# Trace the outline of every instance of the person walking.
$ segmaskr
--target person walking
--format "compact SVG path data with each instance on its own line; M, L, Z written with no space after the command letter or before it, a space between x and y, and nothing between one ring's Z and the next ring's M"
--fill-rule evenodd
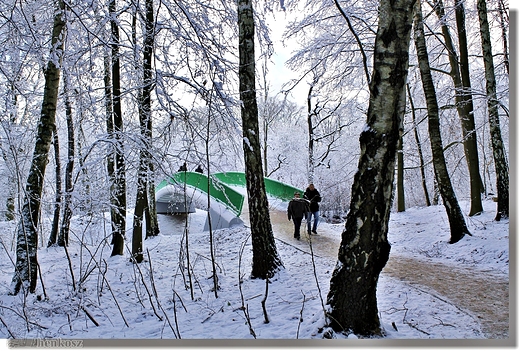
M185 161L179 168L178 172L186 172L187 170L187 166Z
M300 238L300 229L303 218L307 218L308 206L306 200L300 198L300 192L294 192L294 198L289 202L287 212L289 221L292 219L294 226L294 236L298 241Z
M304 193L304 199L309 201L309 211L306 216L307 222L308 232L310 236L311 233L317 235L317 224L318 226L320 212L319 211L319 202L321 202L321 197L319 191L315 187L313 183L310 183ZM312 231L311 228L311 222L313 216Z

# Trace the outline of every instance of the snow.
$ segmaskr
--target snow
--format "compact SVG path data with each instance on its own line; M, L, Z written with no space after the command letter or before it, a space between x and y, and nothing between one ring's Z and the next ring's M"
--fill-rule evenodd
M486 339L478 316L450 301L450 296L442 296L423 287L400 281L383 271L379 279L377 299L381 322L386 335L381 340L361 340L352 335L333 335L337 340L322 340L319 331L324 323L324 311L331 274L336 264L337 248L344 224L331 224L321 221L318 229L319 235L312 237L313 257L308 242L283 236L273 224L278 252L284 265L267 286L266 312L269 322L265 321L262 304L266 291L265 281L249 279L252 257L250 232L246 225L213 231L219 289L214 297L209 233L203 231L207 213L198 209L196 213L189 215L187 237L183 226L185 219L159 214L161 234L144 242L144 260L139 266L129 262L131 223L129 215L125 256L110 257L111 250L106 223L86 222L74 217L68 253L73 267L77 291L73 290L72 280L65 251L62 247L39 248L38 256L42 277L36 294L9 296L8 292L13 273L15 222L0 222L0 234L2 249L0 288L0 337L6 339L12 334L18 339L64 339L85 340L85 347L90 339L124 341L130 339L147 339L151 345L158 340L197 340L204 345L204 339L218 339L208 345L222 345L217 342L245 342L257 339L265 340L292 341L289 345L336 345L365 346L376 341L383 346L403 342L428 339L450 341ZM388 238L392 246L390 255L459 267L467 267L507 278L509 273L509 220L493 221L496 203L484 201L485 213L466 219L472 236L466 236L457 244L448 244L449 228L443 206L409 208L404 213L391 213ZM179 255L188 242L192 285L190 291L185 251L180 265ZM286 203L271 201L274 210L285 211ZM322 243L331 246L330 255L318 250ZM295 342L310 340L318 343L300 344ZM468 204L461 202L462 210L467 212ZM42 280L47 297L43 298Z

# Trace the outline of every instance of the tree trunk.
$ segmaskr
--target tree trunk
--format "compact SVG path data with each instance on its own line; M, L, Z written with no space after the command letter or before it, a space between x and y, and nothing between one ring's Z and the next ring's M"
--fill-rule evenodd
M404 212L406 208L405 203L404 180L404 169L403 146L403 139L402 135L399 136L397 147L397 212Z
M243 146L245 162L245 173L250 215L253 256L252 278L260 278L265 279L273 276L282 264L277 252L270 220L268 202L265 190L259 135L258 109L256 97L254 39L255 29L252 0L238 0L239 51L239 87L241 103L241 109L243 136Z
M416 119L415 107L410 89L409 84L407 84L407 88L411 109L412 123L413 121L414 137L417 145L417 149L420 163L421 182L425 198L426 206L430 206L431 204L429 196L429 193L426 182L425 165L419 133L418 126Z
M6 206L6 213L5 217L7 221L13 221L15 218L15 201L16 195L18 191L18 183L16 177L12 174L16 171L8 172L7 184L9 184L8 194L5 202ZM9 124L9 128L8 133L15 124L16 120L18 105L18 100L15 83L11 83L9 86L9 93L7 94L6 101L7 109L10 110ZM2 155L4 160L7 165L8 162L8 156L2 148ZM0 143L1 146L1 140Z
M490 128L491 140L495 167L497 190L498 198L496 220L509 217L509 171L505 153L504 146L501 134L500 123L498 108L498 101L496 91L496 83L491 41L487 16L486 0L477 0L477 7L479 15L481 37L486 79L486 89L488 105L488 115Z
M112 86L113 114L115 145L114 184L113 200L115 207L112 220L113 228L113 245L112 256L117 255L123 255L126 224L126 176L124 154L123 131L123 120L121 106L120 66L119 51L119 30L117 21L116 0L110 0L109 7L111 21L112 45Z
M68 75L65 72L64 77L64 90L68 139L68 159L65 172L65 195L63 201L63 215L61 228L58 240L58 246L68 246L69 240L70 222L72 215L72 194L74 185L73 182L73 177L75 154L75 149L74 124L72 112L72 105L69 93Z
M503 52L504 62L507 74L509 75L509 70L508 35L508 28L509 20L508 9L507 11L503 0L498 1L500 21L502 33ZM507 19L503 18L507 16Z
M465 234L471 234L468 230L453 189L446 165L440 129L439 112L435 89L431 73L423 27L422 10L419 2L415 17L415 32L414 36L422 82L427 106L429 131L433 158L434 169L439 191L445 207L450 225L450 243L455 243L464 237Z
M308 136L308 184L314 183L314 173L315 169L314 154L314 134L313 117L315 114L312 108L312 94L314 86L316 79L311 84L308 91L307 100L307 114Z
M460 17L460 9L461 5L456 6L457 18L457 24L459 28L459 43L461 51L460 60L461 65L459 67L459 59L448 28L445 22L444 4L439 0L435 4L435 10L442 23L442 30L448 52L451 69L450 74L454 83L455 89L455 98L457 109L461 122L464 150L470 177L470 193L471 201L469 214L470 216L481 213L483 211L481 198L482 182L479 171L478 152L476 140L476 135L475 124L473 116L473 105L469 80L469 69L467 66L467 46L465 38L464 19Z
M55 120L60 78L60 69L59 65L62 59L66 29L64 17L65 5L63 1L59 0L54 19L51 42L51 58L44 73L45 83L41 112L31 166L27 180L25 196L17 231L16 266L10 289L10 294L17 295L23 285L24 293L34 293L37 285L38 264L37 260L39 215L40 211L44 177L53 133L55 129Z
M112 69L110 56L108 52L104 58L104 94L105 102L106 124L107 134L109 140L114 140L114 122L113 109L112 86L112 80L111 75ZM111 151L107 154L107 171L110 187L110 213L112 234L115 230L114 222L117 215L116 212L116 202L114 194L115 188L115 147L113 143L110 143L107 149ZM112 236L112 245L114 242L114 236Z
M408 70L408 57L413 8L415 0L381 0L379 22L374 51L374 68L370 85L370 97L366 125L360 137L361 152L357 172L354 178L350 207L342 237L338 255L338 260L332 276L327 302L330 306L328 323L336 331L349 331L361 336L381 336L382 332L378 313L376 291L379 275L389 258L390 246L387 236L392 199L397 147L405 106L405 87Z
M470 216L479 214L483 211L482 202L483 184L480 172L476 130L474 116L474 111L470 78L469 58L465 20L465 12L463 0L455 0L455 6L456 20L458 32L460 56L460 69L462 80L463 89L460 93L464 102L462 107L465 111L463 120L464 144L470 177L470 191L471 199Z
M145 238L156 236L160 233L159 223L158 222L156 205L155 190L155 185L153 179L148 179L148 188L147 193L148 205L145 210L145 219L147 224L146 229L146 233ZM154 168L153 161L151 157L148 152L149 160L148 167L150 174L154 174Z
M138 172L136 202L134 212L132 242L132 262L141 263L143 259L143 215L147 202L147 189L146 176L145 151L141 149L140 154L140 159Z
M55 244L57 240L59 226L59 222L61 210L62 198L62 185L61 168L61 164L59 148L59 139L57 131L54 125L53 137L53 141L55 164L55 184L56 190L55 199L53 220L48 240L47 247L49 247Z
M144 137L147 147L146 146L144 157L145 166L147 171L146 186L147 185L145 214L146 222L146 238L159 235L159 228L155 203L154 167L153 160L150 150L152 143L152 125L151 106L152 92L154 88L153 68L152 66L155 41L155 18L153 4L153 0L146 0L146 22L145 27L146 29L143 52L143 80L144 84L143 91L143 105L144 119L142 127L144 127Z

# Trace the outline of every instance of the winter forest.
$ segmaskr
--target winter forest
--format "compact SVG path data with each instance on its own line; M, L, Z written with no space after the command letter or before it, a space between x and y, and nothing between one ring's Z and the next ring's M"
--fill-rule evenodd
M263 338L388 338L387 320L381 314L381 274L394 250L389 238L393 216L415 209L435 208L445 228L447 247L456 248L479 236L475 227L486 213L493 212L483 227L499 226L507 239L509 212L509 3L503 0L260 0L193 0L77 1L5 0L0 3L0 183L0 336L5 339L108 338L153 339L262 338L259 325L274 319L276 284L290 276L289 259L283 256L273 209L284 214L288 204L265 193L267 178L304 190L313 182L321 192L320 228L337 228L334 258L320 264L309 238L311 263L325 270L310 280L320 288L314 296L298 296L297 336L263 334ZM211 229L210 192L197 203L196 213L179 216L157 214L156 186L178 172L183 164L190 173L200 166L210 185L215 173L244 172L244 228ZM209 332L211 323L234 305L241 327L236 334ZM182 327L198 317L183 318L200 305L217 306L191 335ZM311 299L319 312L306 319L303 305ZM209 230L197 230L197 215L209 221ZM241 296L234 302L222 297L228 289ZM257 298L252 301L245 299L248 284ZM259 318L248 307L248 301L257 305ZM412 234L412 220L400 235ZM107 334L91 331L108 324ZM231 280L229 270L239 270Z

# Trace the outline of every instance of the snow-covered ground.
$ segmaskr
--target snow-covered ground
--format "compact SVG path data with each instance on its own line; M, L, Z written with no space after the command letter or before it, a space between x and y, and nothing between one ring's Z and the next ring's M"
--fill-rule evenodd
M72 278L65 250L59 247L39 248L38 257L42 277L35 295L8 296L13 270L16 223L0 222L1 253L0 268L0 337L22 339L71 339L94 343L100 340L119 339L122 345L130 346L123 340L136 339L134 346L146 338L152 346L157 340L198 339L202 346L208 346L207 339L218 339L208 345L257 339L265 340L272 339L292 345L313 346L364 345L365 340L358 340L352 335L334 335L338 340L321 340L320 330L324 322L323 310L335 261L334 254L311 257L308 243L284 238L275 230L277 248L285 268L278 273L267 287L264 280L249 280L252 254L249 231L246 226L217 230L213 234L219 290L214 293L209 233L203 231L207 212L199 210L188 217L188 231L183 230L184 219L163 215L159 215L161 235L144 241L145 261L138 265L129 262L131 229L128 230L127 255L110 257L111 249L106 223L75 220L71 242L68 251L74 274ZM455 266L466 266L507 277L509 273L509 220L493 221L496 203L484 201L485 212L479 216L465 219L473 236L465 236L459 243L450 245L448 224L443 206L411 208L402 213L391 213L389 240L392 245L391 254L429 260ZM427 339L460 341L485 338L478 317L460 309L447 297L436 299L388 275L381 274L378 287L378 307L386 338L377 341L380 346ZM343 225L320 222L319 236L313 237L316 247L320 240L339 241ZM265 304L268 324L261 305L267 291ZM286 204L280 203L275 206L282 210ZM461 203L464 213L468 204ZM188 253L191 270L187 266ZM310 342L298 344L302 339Z

